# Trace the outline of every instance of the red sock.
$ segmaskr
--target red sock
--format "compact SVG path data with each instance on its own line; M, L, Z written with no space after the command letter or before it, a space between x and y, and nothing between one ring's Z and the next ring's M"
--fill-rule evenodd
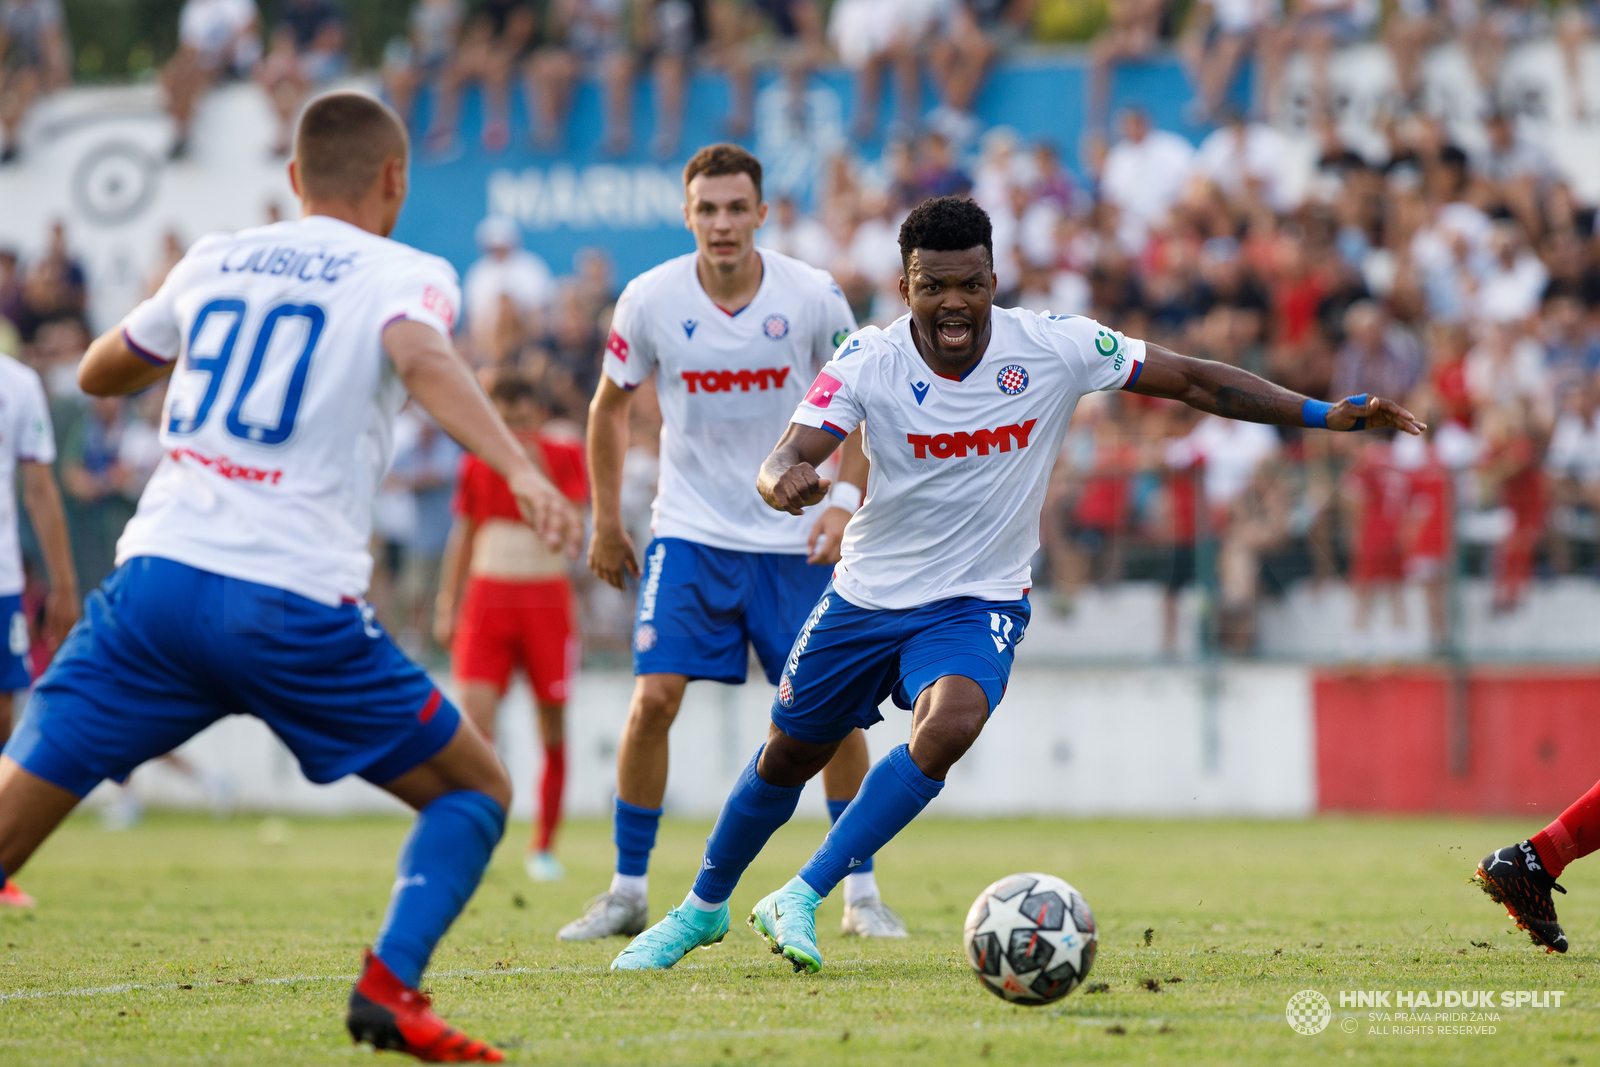
M545 762L540 787L540 804L537 846L538 851L548 851L556 829L560 821L566 771L565 749L564 742L545 746Z
M1600 782L1575 802L1543 830L1531 838L1531 843L1552 877L1558 877L1569 863L1600 849Z

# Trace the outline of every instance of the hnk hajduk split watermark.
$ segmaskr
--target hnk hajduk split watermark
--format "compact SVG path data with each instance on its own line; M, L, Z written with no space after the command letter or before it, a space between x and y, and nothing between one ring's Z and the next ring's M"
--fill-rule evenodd
M1470 989L1466 990L1346 990L1338 992L1339 1008L1364 1011L1365 1020L1352 1014L1340 1020L1339 1029L1348 1035L1364 1031L1371 1036L1467 1036L1496 1034L1502 1009L1559 1009L1567 993L1563 990L1512 990ZM1316 990L1306 989L1291 996L1286 1007L1286 1020L1295 1031L1307 1036L1321 1033L1333 1021L1334 1009L1327 996Z

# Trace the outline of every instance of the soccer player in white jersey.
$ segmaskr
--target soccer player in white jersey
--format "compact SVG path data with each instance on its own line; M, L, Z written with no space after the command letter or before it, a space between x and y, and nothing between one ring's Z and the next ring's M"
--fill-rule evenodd
M27 657L30 647L29 625L23 607L24 576L15 506L17 476L21 478L21 496L43 556L50 585L45 614L45 637L53 645L64 639L79 615L77 581L60 494L52 470L56 452L46 394L37 372L0 352L0 622L5 639L0 648L0 737L9 737L13 722L14 694L30 685ZM11 880L4 880L0 888L0 906L27 907L35 902Z
M91 396L131 393L172 375L160 435L166 451L118 545L117 570L87 600L84 616L36 687L21 723L0 757L0 868L14 872L90 789L172 749L224 715L245 712L266 722L316 783L358 774L416 808L419 814L400 856L387 915L349 1001L347 1025L354 1039L432 1060L499 1062L501 1052L446 1025L417 987L432 950L474 891L504 828L511 784L488 744L391 640L362 599L373 565L367 550L373 499L391 457L394 419L409 392L455 438L506 477L526 519L554 546L579 544L580 519L507 430L449 341L461 294L449 264L387 239L405 198L408 147L403 126L384 105L359 93L335 93L312 102L302 116L289 176L301 201L303 219L199 240L154 295L91 346L79 368L79 383Z
M867 472L857 437L847 444L838 482L816 521L771 510L755 491L755 473L817 372L855 325L848 304L828 273L754 245L754 234L766 217L760 161L737 145L717 144L702 149L685 165L685 222L696 238L697 251L671 260L632 280L618 302L588 429L595 530L588 561L596 574L619 588L639 567L619 512L630 390L654 375L663 417L660 477L633 632L635 688L619 749L614 831L618 862L611 887L558 935L569 941L639 933L647 924L647 869L658 826L668 773L668 733L690 679L744 683L751 645L773 685L801 624L830 577L842 528L859 503ZM905 937L904 925L883 903L869 864L845 882L844 932L867 936ZM822 772L830 813L837 817L854 796L869 765L864 736L854 731Z
M900 292L912 310L886 330L868 328L850 337L815 381L760 474L759 489L772 508L793 513L823 497L829 486L815 470L844 437L864 425L872 476L866 501L845 529L842 561L793 646L772 711L772 727L751 779L735 788L705 849L704 870L683 904L628 946L612 965L619 969L662 969L729 929L727 898L737 878L788 814L799 791L850 732L882 720L877 707L886 698L913 712L911 739L872 768L855 799L796 878L755 905L749 923L799 970L819 970L814 910L851 868L876 852L926 806L999 703L1030 615L1027 597L1045 487L1074 406L1084 392L1120 388L1183 401L1201 410L1248 421L1349 430L1371 425L1420 432L1412 416L1390 401L1356 396L1332 405L1307 399L1226 364L1187 358L1123 336L1089 319L991 307L995 285L990 219L970 200L946 197L927 201L909 214L899 234L904 269Z

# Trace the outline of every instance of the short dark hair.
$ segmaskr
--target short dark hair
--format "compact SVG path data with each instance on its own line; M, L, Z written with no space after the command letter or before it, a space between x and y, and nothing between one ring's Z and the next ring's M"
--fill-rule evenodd
M502 404L512 405L522 402L530 402L543 405L543 398L540 390L533 381L517 372L502 372L494 381L489 394L492 400Z
M760 161L751 153L738 145L730 143L719 143L700 148L685 165L683 176L685 190L696 176L704 175L709 177L740 174L747 174L753 183L758 203L762 201L762 184L763 170Z
M312 197L349 201L358 200L372 187L387 160L397 155L404 159L410 150L407 132L396 114L378 99L362 93L343 91L326 94L310 102L300 120L294 149L302 191Z
M949 195L928 199L913 209L902 224L898 234L903 266L908 265L913 250L944 251L961 251L982 245L993 265L992 224L987 213L971 199L961 196Z

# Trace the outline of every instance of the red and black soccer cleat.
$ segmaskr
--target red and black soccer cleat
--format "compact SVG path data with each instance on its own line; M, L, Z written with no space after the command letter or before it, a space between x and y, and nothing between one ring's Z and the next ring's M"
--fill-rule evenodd
M34 898L19 887L14 881L7 879L0 887L0 907L31 908L35 906L36 902Z
M354 1041L370 1043L375 1049L402 1051L426 1062L503 1062L503 1052L451 1027L432 1010L429 997L405 985L369 950L364 954L364 971L350 994L347 1027Z
M1529 935L1533 943L1551 952L1565 953L1568 948L1567 939L1558 921L1551 890L1567 893L1546 870L1530 841L1523 842L1496 850L1481 861L1472 879L1496 902L1504 906L1510 918Z

